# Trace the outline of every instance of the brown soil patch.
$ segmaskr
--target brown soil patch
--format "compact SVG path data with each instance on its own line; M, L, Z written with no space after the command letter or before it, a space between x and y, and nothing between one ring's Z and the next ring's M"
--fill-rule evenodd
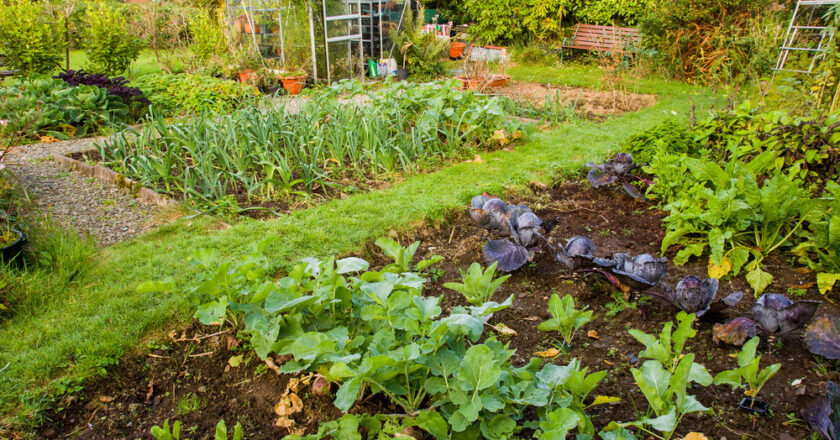
M123 361L107 376L64 404L65 410L51 415L51 422L40 433L47 437L76 431L84 439L134 438L147 436L150 427L167 419L180 419L184 427L196 427L198 436L206 435L221 417L231 426L241 420L248 439L277 438L287 431L273 426L273 407L284 390L289 376L279 376L261 366L253 354L227 344L227 333L195 341L169 342ZM609 370L609 374L593 393L621 397L621 403L590 408L596 427L601 428L611 421L633 421L646 409L646 401L632 379L630 368L641 365L638 355L642 348L626 331L631 328L658 334L664 322L674 319L675 309L651 299L634 309L614 309L613 288L596 274L567 274L545 253L510 277L493 299L500 301L515 293L514 306L495 315L489 323L505 323L519 334L508 339L517 365L523 363L536 352L550 348L556 336L538 331L537 324L548 317L547 302L552 293L573 295L579 305L588 305L598 316L577 335L570 354L549 360L563 365L575 356L592 371ZM790 423L787 414L799 415L799 409L823 391L827 380L837 380L837 371L827 362L818 370L816 359L805 350L797 333L783 337L770 354L767 342L761 343L762 366L781 362L782 370L765 385L759 397L771 403L772 414L756 419L734 408L741 394L723 386L695 387L691 391L701 403L713 409L715 415L695 414L684 418L676 439L694 430L713 438L757 439L807 438L810 430L801 423ZM659 224L663 214L615 190L594 190L577 183L509 200L529 204L542 219L560 217L562 221L549 237L556 243L578 234L590 236L598 246L597 255L606 257L610 252L657 253L664 232ZM459 280L459 271L481 259L481 248L490 235L473 224L466 212L458 212L439 225L424 227L412 236L399 239L404 245L421 239L418 259L437 254L446 257L437 275L427 284L426 295L443 296L444 311L466 303L461 295L442 287L444 283ZM728 319L730 315L748 315L754 299L742 276L720 284L719 299L739 289L747 292L738 310L706 314L696 325L697 335L686 347L713 374L735 367L734 348L713 344L711 334L713 324ZM320 422L339 417L330 397L304 396L304 409L294 420L312 433ZM782 292L812 281L813 274L803 274L785 265L783 261L771 259L767 265L775 280L769 291ZM686 274L705 275L705 261L696 260L685 266L670 266L665 282L673 285ZM198 410L185 415L178 415L178 398L192 392L204 402ZM354 412L394 412L384 402L373 399L356 405ZM372 244L360 254L379 267L387 262ZM228 358L244 353L245 362L237 368L227 368ZM206 334L215 330L194 325L185 335ZM824 302L817 314L838 313L838 307ZM814 287L806 287L803 298L820 299ZM597 338L587 336L587 330L596 330ZM790 383L801 378L802 385L795 387ZM115 398L105 403L100 396Z
M634 112L655 104L656 100L655 95L624 92L613 92L582 88L562 87L557 87L541 84L511 81L507 86L493 89L490 93L506 96L521 104L532 105L538 108L543 108L547 99L557 102L559 92L559 103L563 106L575 105L578 113L591 117L615 115L627 112Z

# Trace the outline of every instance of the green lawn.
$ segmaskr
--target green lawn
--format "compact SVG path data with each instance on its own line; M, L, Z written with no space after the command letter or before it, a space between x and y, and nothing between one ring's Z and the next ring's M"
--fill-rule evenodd
M472 196L483 191L502 194L513 186L524 186L529 180L550 181L558 169L574 169L615 149L626 136L676 115L682 117L696 104L709 106L713 98L707 91L676 82L646 80L641 90L660 95L656 106L602 122L578 121L535 135L512 150L483 154L484 163L457 163L433 173L412 176L387 189L337 200L268 221L243 220L225 230L217 220L205 217L177 221L134 240L101 250L95 267L68 288L57 292L41 309L27 315L19 315L0 327L0 369L9 364L0 374L0 408L7 418L17 417L19 422L41 409L42 399L50 384L67 384L69 379L82 380L95 374L104 360L118 358L150 333L190 320L191 310L183 296L176 293L137 293L136 286L146 280L172 277L180 288L189 284L196 272L187 260L197 249L210 249L219 261L238 258L251 245L267 237L275 240L268 252L281 270L302 257L341 254L359 250L366 243L393 230L408 231L422 220L439 218L446 212L463 208ZM581 67L558 69L518 67L510 72L514 78L573 85L596 84L597 69Z
M138 58L130 66L127 78L134 78L151 73L159 73L162 71L155 57L154 53L151 49L145 48L141 52ZM84 69L88 61L86 53L81 50L75 50L70 52L70 69L75 70ZM176 73L183 70L183 66L179 63L174 68ZM62 64L62 69L64 68L64 64Z

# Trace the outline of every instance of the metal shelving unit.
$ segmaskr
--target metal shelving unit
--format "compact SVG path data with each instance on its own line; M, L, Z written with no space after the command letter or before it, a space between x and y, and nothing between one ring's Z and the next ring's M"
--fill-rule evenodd
M840 0L799 0L795 8L781 47L779 57L774 71L785 71L798 73L811 74L818 61L825 57L825 47L832 43L833 35L827 35L825 23L822 22L823 11L818 11L822 7L828 7L840 4ZM800 54L811 58L807 70L799 69L787 69L785 66L791 54Z

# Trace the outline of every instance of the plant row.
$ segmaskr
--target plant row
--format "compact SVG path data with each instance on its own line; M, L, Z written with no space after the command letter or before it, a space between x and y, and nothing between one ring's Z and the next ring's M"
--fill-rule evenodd
M376 92L363 92L358 82L346 82L326 90L296 109L279 106L268 108L251 107L225 116L205 113L170 125L159 116L141 129L116 134L99 146L101 157L108 166L157 190L199 202L213 202L233 194L245 195L238 200L253 203L319 191L327 192L345 179L358 181L396 171L418 169L425 163L461 155L476 147L508 142L523 135L517 123L508 121L498 100L455 90L449 82L420 85L393 84ZM343 102L339 97L348 93L360 95L361 104Z

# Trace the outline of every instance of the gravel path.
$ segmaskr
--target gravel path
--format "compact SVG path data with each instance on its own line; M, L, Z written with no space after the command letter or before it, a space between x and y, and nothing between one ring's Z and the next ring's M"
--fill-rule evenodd
M139 234L151 226L156 206L137 199L113 185L72 172L48 158L51 153L67 154L91 150L94 144L103 138L85 138L47 144L33 144L20 147L9 155L9 168L43 212L49 211L55 220L62 224L75 227L80 233L90 235L101 245L109 245Z

